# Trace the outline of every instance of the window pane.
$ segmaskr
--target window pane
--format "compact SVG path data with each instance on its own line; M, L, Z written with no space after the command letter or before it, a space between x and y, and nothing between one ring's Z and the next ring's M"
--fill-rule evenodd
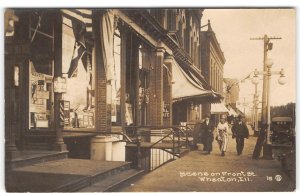
M92 87L93 80L92 71L92 66L91 61L92 61L90 53L85 53L83 57L86 57L86 69L84 66L82 60L78 60L78 64L77 68L71 77L67 79L67 92L63 94L63 99L69 106L69 111L65 111L65 117L69 117L69 123L65 121L65 127L82 128L94 128L94 105L92 105L92 101L94 101L94 97ZM75 36L74 38L73 29L69 26L63 23L63 38L62 36L63 45L62 58L63 62L62 66L62 70L64 77L68 77L68 73L73 56L74 52ZM66 18L64 18L64 22L66 22Z
M117 125L121 125L121 111L120 98L121 84L120 79L121 81L121 56L120 58L121 50L121 43L120 34L118 30L116 30L114 37L114 50L113 54L114 56L114 60L113 67L110 69L114 69L113 70L111 85L111 105L112 103L111 110L111 118L112 124L113 126Z

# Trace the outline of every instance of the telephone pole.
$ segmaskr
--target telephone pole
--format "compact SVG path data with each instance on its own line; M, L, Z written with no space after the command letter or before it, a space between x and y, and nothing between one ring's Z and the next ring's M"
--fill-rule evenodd
M257 141L257 143L253 154L253 158L257 159L259 157L261 149L261 147L264 143L263 150L263 157L266 159L272 159L272 150L269 143L270 127L271 120L270 119L270 109L268 109L268 106L270 106L268 98L269 92L268 92L270 88L269 77L268 75L264 73L263 76L263 84L262 105L262 109L261 122L262 127L260 131L260 135ZM274 44L270 42L270 40L283 39L280 37L269 37L265 34L264 37L252 38L249 39L252 40L263 40L264 44L263 70L265 73L268 69L267 64L267 54L269 50L272 50L273 45Z

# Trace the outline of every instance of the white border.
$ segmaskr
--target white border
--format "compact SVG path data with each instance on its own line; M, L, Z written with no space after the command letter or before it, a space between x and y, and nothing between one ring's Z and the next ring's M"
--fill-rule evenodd
M243 0L186 0L179 1L169 0L154 0L146 1L128 0L124 1L118 0L111 0L107 1L101 0L74 0L70 1L52 0L51 3L39 0L18 0L12 1L6 0L2 0L0 7L2 11L0 17L0 26L4 26L4 9L11 7L25 8L44 7L56 7L58 8L65 7L122 7L126 8L131 7L137 8L152 7L179 7L208 8L247 8L251 7L255 8L286 7L291 7L296 8L296 31L299 32L299 13L298 11L299 1L293 0L251 0L247 1ZM2 74L0 81L0 90L2 91L0 97L0 129L1 127L0 136L1 141L0 158L0 168L2 172L0 175L0 192L5 192L4 181L4 163L5 165L4 156L4 92L4 36L3 27L0 27L0 40L1 44L0 51L0 71ZM298 84L299 79L297 75L296 82L297 87L296 96L296 112L297 117L296 124L300 121L298 114L299 107L298 103L299 92L298 94L299 88ZM298 56L299 51L298 47L299 43L299 39L297 38L296 51ZM297 161L300 157L299 156L300 151L297 146ZM297 174L297 182L296 187L299 185L299 178ZM297 64L296 69L298 75L300 71ZM297 56L296 62L299 61ZM297 168L296 166L298 175L298 167ZM297 193L299 188L296 189Z

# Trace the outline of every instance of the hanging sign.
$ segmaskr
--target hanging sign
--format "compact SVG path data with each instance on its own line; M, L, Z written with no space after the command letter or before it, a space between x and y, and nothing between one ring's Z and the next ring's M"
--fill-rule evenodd
M59 93L66 93L67 91L67 79L64 77L58 77L54 78L54 92Z

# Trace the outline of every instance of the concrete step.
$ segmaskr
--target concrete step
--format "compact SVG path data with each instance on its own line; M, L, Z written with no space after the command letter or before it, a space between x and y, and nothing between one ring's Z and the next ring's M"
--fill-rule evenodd
M115 191L119 188L122 188L128 185L144 173L142 170L129 169L118 174L116 174L105 179L95 183L90 186L86 187L82 189L78 190L78 192L108 192Z
M89 186L103 180L112 178L111 177L126 171L130 170L130 162L114 161L101 161L93 160L71 159L66 159L64 160L50 161L48 162L36 164L29 166L17 168L11 171L7 171L5 180L6 190L10 192L74 192Z
M57 160L66 159L68 156L68 151L62 151L64 152L56 151L34 150L22 150L24 151L19 151L15 152L11 160L7 160L6 163L6 169L15 169L15 168L27 166L39 163L44 163L44 162Z

